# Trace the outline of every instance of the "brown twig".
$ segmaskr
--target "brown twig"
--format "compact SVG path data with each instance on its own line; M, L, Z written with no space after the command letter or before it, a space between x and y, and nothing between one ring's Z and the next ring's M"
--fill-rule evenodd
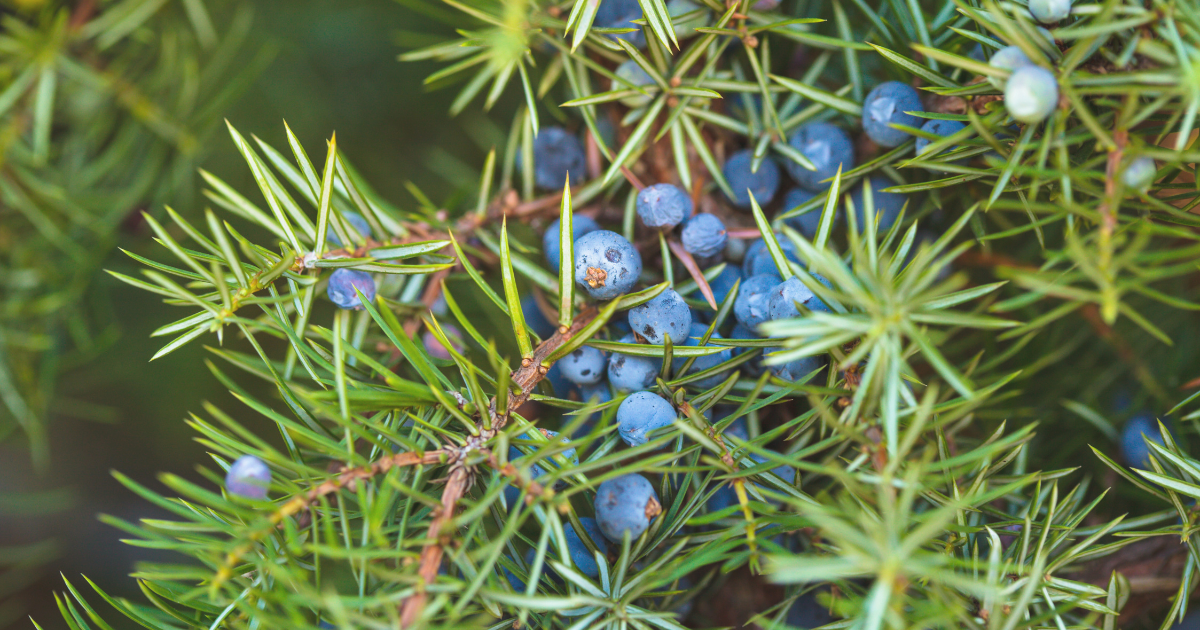
M405 600L401 608L401 619L400 624L402 628L411 627L423 610L427 596L426 587L434 582L444 554L444 547L441 539L443 527L452 520L457 503L469 487L471 474L468 468L460 463L453 468L443 491L440 509L430 524L426 536L428 541L420 556L419 579L416 593Z
M418 465L429 465L441 462L447 453L441 449L432 451L399 453L384 457L363 467L345 469L335 476L315 486L303 494L294 497L279 507L268 519L269 526L250 533L247 541L229 552L222 566L214 577L211 586L214 590L218 588L233 575L233 569L258 541L279 526L288 518L310 507L320 498L332 494L345 487L354 488L358 482L383 474L394 468Z

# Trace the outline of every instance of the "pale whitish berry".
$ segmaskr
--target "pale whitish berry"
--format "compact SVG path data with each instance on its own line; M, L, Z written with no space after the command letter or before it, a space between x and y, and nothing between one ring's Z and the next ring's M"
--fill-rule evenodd
M1064 19L1070 14L1072 4L1071 0L1030 0L1029 5L1029 9L1034 18L1040 22L1048 24L1054 23Z
M1051 115L1058 106L1059 94L1057 81L1053 74L1040 66L1026 66L1013 72L1005 88L1005 105L1010 115L1017 121L1033 124L1041 122Z
M225 479L226 490L230 494L254 500L263 500L267 497L272 475L271 471L263 461L253 455L244 455L238 459L230 466Z
M1016 46L1008 46L995 52L989 61L989 65L998 69L1007 70L1011 72L1024 67L1035 65L1033 61L1027 56L1023 50ZM988 80L995 86L1002 90L1006 85L1008 79L988 76Z
M1157 169L1155 161L1151 158L1147 157L1141 157L1134 160L1126 167L1122 177L1122 181L1126 187L1138 191L1145 191L1153 182L1157 174Z

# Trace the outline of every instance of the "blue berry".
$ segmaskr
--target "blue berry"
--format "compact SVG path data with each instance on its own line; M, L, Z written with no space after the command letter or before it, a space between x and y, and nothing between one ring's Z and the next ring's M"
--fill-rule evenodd
M1136 416L1127 421L1122 429L1120 437L1120 454L1125 464L1131 468L1149 469L1150 448L1144 441L1148 439L1160 445L1164 444L1158 422L1152 415L1143 413ZM1173 429L1168 429L1173 434Z
M629 89L629 85L639 88L648 88L655 85L653 78L638 64L633 60L627 60L618 66L615 71L615 75L630 85L624 84L618 81L613 81L612 90L618 90ZM631 108L643 107L651 102L654 97L649 94L638 94L620 99L621 103Z
M794 468L786 464L782 464L770 470L770 472L779 477L784 481L790 484L794 484L796 472ZM756 453L752 453L749 457L759 464L768 462L768 457ZM759 487L756 483L755 487ZM774 454L778 454L773 451Z
M614 542L621 542L627 532L633 541L641 536L648 528L653 518L661 513L662 507L651 483L639 474L628 474L603 482L598 488L594 505L597 523L603 535Z
M1028 66L1017 69L1009 78L1005 90L1005 105L1011 117L1018 121L1032 124L1041 122L1051 115L1058 106L1059 94L1057 80L1051 72L1039 66Z
M1149 188L1156 178L1157 174L1157 167L1155 162L1152 158L1146 157L1141 157L1132 161L1125 169L1122 176L1122 181L1125 186L1136 191L1143 192Z
M578 385L592 385L597 383L603 378L605 371L606 359L603 352L590 346L582 346L561 359L559 363L563 366L563 376L569 381Z
M606 230L597 230L581 237L575 241L575 279L590 296L596 299L607 300L628 292L636 282L642 270L642 263L640 255L630 242L619 234Z
M363 215L353 211L342 211L342 218L352 226L359 234L365 238L371 236L371 229L369 224ZM342 243L331 228L327 231L326 242L336 247L342 247Z
M568 174L572 186L586 182L586 161L583 146L577 137L560 127L546 127L541 129L534 141L533 149L535 169L534 177L537 187L547 190L561 190L566 183Z
M736 419L723 429L722 435L729 437L733 437L742 442L749 440L748 429L744 415ZM727 408L714 422L718 421L728 416L731 411Z
M659 183L645 188L638 192L636 199L636 207L637 215L647 227L653 228L670 229L682 222L691 215L693 208L692 200L683 190L671 184L665 183Z
M648 389L655 381L662 362L650 358L614 353L609 361L607 371L609 382L619 390L628 391L642 391ZM619 339L621 343L638 343L635 336L631 333Z
M684 343L689 332L692 321L691 309L677 292L668 288L649 301L629 310L629 320L634 333L657 345L665 343L666 336L670 335L673 344L678 345Z
M790 227L810 239L815 237L820 223L823 207L819 206L809 210L803 214L785 219L785 223ZM805 189L797 187L789 190L784 199L782 212L790 211L810 201L815 195ZM840 221L840 208L833 221Z
M530 329L542 339L546 339L553 335L558 325L549 320L542 311L533 295L528 295L522 298L521 303L523 318Z
M789 608L786 617L787 625L798 628L817 628L831 623L837 619L829 613L828 608L820 603L815 596L815 592L811 591L800 596Z
M970 59L983 63L987 61L986 53L982 45L978 43L976 43L969 51L967 55Z
M561 246L559 231L560 221L556 219L546 230L543 236L543 250L545 257L551 268L558 270L560 266ZM572 226L573 242L579 240L582 236L602 229L592 218L575 213L572 217Z
M596 11L593 23L595 27L608 28L633 28L638 29L629 33L610 35L613 39L623 39L636 48L643 48L646 44L645 34L639 25L632 21L642 19L643 13L638 0L604 0Z
M963 123L958 121L930 119L921 128L922 131L942 137L950 136L962 130L967 126ZM924 154L932 142L928 139L919 137L916 141L915 148L918 156ZM953 151L959 148L957 145L943 150L943 152Z
M726 349L716 354L696 357L690 369L687 374L697 373L714 367L732 358L732 349ZM684 345L690 347L696 347L700 345L699 340L707 331L707 326L700 324L692 324L689 337ZM692 386L704 390L714 387L722 382L725 377L725 373L719 373L689 384ZM674 360L677 371L688 359L681 357ZM714 331L709 339L721 339L721 335ZM677 374L678 377L686 374Z
M723 251L728 239L725 226L721 220L711 213L700 213L688 220L685 224L681 233L681 241L684 249L695 256L706 257L715 256Z
M994 53L988 63L992 67L1000 69L1007 70L1011 72L1024 67L1035 65L1033 61L1029 58L1021 48L1011 45L1000 49ZM988 79L993 85L1001 89L1005 88L1008 79L988 76Z
M905 112L916 111L924 111L917 91L909 85L895 81L888 81L877 86L871 90L863 104L863 124L866 134L876 143L884 147L894 147L901 144L910 137L909 133L892 127L893 123L917 128L921 123L921 119Z
M779 270L764 240L760 238L749 247L743 259L743 275L749 277L762 274L778 274ZM797 249L790 239L777 236L776 240L787 260L797 263L801 263Z
M506 567L501 566L501 569L505 577L515 592L522 593L526 590L526 583L520 578Z
M770 156L764 157L756 173L751 171L753 152L749 150L742 150L730 156L723 168L723 174L733 193L731 200L737 208L751 208L750 194L753 193L754 198L761 207L770 203L779 187L780 179L779 167Z
M797 277L793 276L772 289L768 307L770 320L789 319L799 317L800 313L795 304L800 304L810 309L819 303L824 311L824 305L806 285Z
M715 300L719 305L724 302L735 283L743 277L740 268L732 264L726 264L722 271L716 277L709 281L709 286L713 293Z
M882 189L895 185L891 181L881 176L872 176L856 187L851 196L859 231L865 231L865 216L866 206L865 191L867 183L870 184L875 215L878 216L877 232L882 233L889 229L895 223L907 199L903 193L886 192Z
M565 378L562 372L562 368L558 363L554 363L550 368L543 379L550 383L555 396L560 398L564 398L568 396L573 387L572 383Z
M554 458L546 457L541 459L536 463L529 465L528 475L531 480L536 480L547 473L547 467L557 468L557 463ZM517 487L510 485L503 491L509 509L513 508L520 497L520 491ZM526 455L514 446L510 446L508 453L509 462L517 462ZM579 464L577 451L573 448L563 451L560 455L575 465ZM560 438L557 432L544 429L536 429L549 440L557 438L566 443L569 439L566 435ZM560 480L555 483L555 489L560 489L566 485Z
M641 391L629 395L619 406L616 415L619 433L623 440L631 446L640 446L648 441L647 434L672 424L677 416L674 408L669 402L653 392Z
M855 153L852 141L841 128L826 122L817 122L804 125L792 134L788 141L790 146L806 156L817 170L811 171L790 160L786 164L788 172L799 185L808 190L819 192L829 187L831 183L823 181L835 176L840 166L844 173L855 166Z
M741 365L742 371L749 376L757 378L763 373L762 357L761 352L759 355ZM729 338L733 339L746 340L760 339L761 337L751 329L738 322L732 330ZM754 348L738 348L734 350L734 356L739 356L746 352L754 352L758 350Z
M564 526L564 533L571 562L581 573L589 577L596 578L599 574L599 566L592 551L590 551L572 525L567 522ZM608 554L608 542L604 537L595 519L588 517L580 517L580 522L586 535L603 554Z
M614 398L607 382L601 382L596 384L583 386L580 389L580 400L585 403L599 405L609 402ZM593 412L584 417L584 419L580 426L573 435L585 435L591 432L594 425L595 421L599 419L598 412ZM571 422L571 419L564 419L564 423Z
M736 492L731 484L723 483L717 491L706 501L706 510L711 513L719 511L739 503ZM795 470L788 465L780 465L770 471L787 482L794 484L795 476ZM750 454L751 459L761 464L768 460L763 456L756 454ZM762 489L759 484L751 482L746 485ZM730 433L727 428L726 433Z
M271 471L263 461L252 455L243 455L232 464L227 472L225 479L226 490L229 494L253 500L266 500L272 476Z
M808 356L792 360L783 364L767 366L774 375L785 381L794 382L823 367L826 363L824 356ZM766 355L784 350L781 346L763 350ZM820 378L819 374L813 378Z
M1048 24L1055 23L1068 17L1071 11L1072 4L1071 0L1030 0L1029 5L1030 12L1037 21Z
M734 303L734 313L738 322L752 330L769 318L769 304L773 288L782 282L781 278L773 273L763 273L749 278L741 287Z
M327 294L330 300L339 308L349 310L362 308L362 304L356 292L356 288L370 301L374 301L376 289L374 281L369 273L347 268L338 268L330 276L327 287Z

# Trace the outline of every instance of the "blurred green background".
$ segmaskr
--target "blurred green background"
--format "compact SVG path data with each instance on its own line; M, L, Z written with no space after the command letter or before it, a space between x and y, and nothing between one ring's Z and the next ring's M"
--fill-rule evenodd
M34 473L26 445L17 438L0 444L0 493L41 489L70 493L72 500L68 510L40 515L36 504L22 517L0 521L0 547L54 538L58 553L15 600L45 628L64 627L52 594L63 587L60 573L78 584L83 573L114 595L140 597L135 582L127 577L138 562L153 552L119 543L121 532L96 520L100 512L129 520L162 515L115 481L110 473L117 469L137 481L160 489L155 475L166 470L196 479L197 464L213 465L182 420L206 399L246 420L250 419L205 368L205 344L216 344L212 336L152 363L147 361L166 340L149 338L150 331L180 316L154 296L105 277L121 333L119 342L94 362L65 374L58 393L64 398L97 406L86 420L57 413L50 422L51 467L45 476ZM440 9L417 11L403 3L382 0L247 0L254 10L254 35L246 54L263 45L278 48L276 59L224 116L245 135L255 134L286 152L285 119L312 155L323 160L325 140L336 130L339 147L383 196L406 208L417 203L404 184L412 180L435 202L443 202L462 182L474 180L487 148L499 138L499 131L478 112L450 121L446 113L454 91L426 93L420 86L433 64L398 62L399 52L436 41L453 30L438 18ZM205 167L254 199L259 199L249 172L227 135L223 133ZM120 246L153 258L161 254L144 223L134 216L120 235ZM188 217L203 210L203 198L197 189L173 206ZM138 265L115 250L105 267L137 277ZM218 27L228 21L220 6L209 6ZM29 619L21 616L12 625L29 628Z

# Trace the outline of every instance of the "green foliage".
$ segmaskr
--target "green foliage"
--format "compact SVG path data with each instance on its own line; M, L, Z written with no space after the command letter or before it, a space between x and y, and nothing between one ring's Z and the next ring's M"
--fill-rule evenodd
M229 129L258 186L254 196L203 173L213 205L202 223L169 213L173 227L148 219L169 259L145 261L144 277L117 276L184 310L154 334L169 338L157 357L214 332L221 344L210 370L249 410L211 407L188 419L215 462L208 488L165 474L169 498L122 477L132 490L175 515L176 521L111 522L144 546L176 552L190 562L139 567L145 603L71 590L63 614L72 628L106 627L93 607L98 597L145 627L475 627L678 628L676 608L743 569L786 587L784 599L746 613L764 625L779 624L808 588L854 628L1114 628L1132 587L1121 573L1096 571L1146 538L1181 538L1185 568L1162 628L1183 615L1200 562L1190 501L1200 497L1200 464L1165 429L1148 471L1130 472L1112 458L1112 390L1141 383L1145 405L1170 406L1169 390L1195 372L1191 288L1196 248L1195 120L1200 100L1195 54L1200 17L1189 3L1080 3L1046 40L1019 3L786 1L776 10L701 0L693 11L671 17L663 0L643 0L647 45L643 52L593 22L598 2L448 2L461 38L403 56L447 63L426 81L434 88L464 82L451 115L477 101L513 113L507 143L486 156L479 186L443 210L415 190L420 208L408 211L376 195L330 138L320 170L289 130L285 151ZM837 173L827 190L795 209L754 203L749 217L727 208L722 162L737 149L812 168L786 137L804 123L829 120L856 129L866 92L887 78L921 85L928 117L962 121L964 130L933 142L918 156L911 140L889 151L860 141L858 164ZM706 297L714 275L663 236L637 230L633 199L643 182L674 181L726 217L739 236L761 235L781 275L799 277L831 310L764 324L765 339L725 339L737 288L715 308ZM655 391L674 404L680 418L641 447L625 448L612 421L618 404L557 394L541 382L554 361L583 344L663 360ZM653 479L662 508L645 535L616 544L593 580L572 567L564 526L580 531L599 483L630 472ZM642 245L645 290L593 305L575 288L570 217L586 209ZM1057 74L1062 98L1050 120L1021 128L1008 121L1000 91L978 75L1003 79L1006 72L969 57L976 43L988 52L1013 44ZM669 285L712 318L703 346L620 344L616 313L649 300ZM540 198L534 189L534 138L550 121L586 131L590 159L588 179ZM870 175L884 175L909 202L890 230L858 221L846 195ZM248 453L274 469L273 501L248 501L214 492L228 463ZM336 267L375 273L378 297L358 311L332 311L319 296ZM1110 467L1165 510L1128 518L1107 506L1097 463ZM768 365L808 356L828 357L829 367L792 382L740 370L766 351ZM537 229L557 215L564 262L557 274L541 267ZM522 314L521 298L532 293L556 311L557 330L542 339ZM1122 170L1138 156L1158 160L1159 176L1147 191L1125 190ZM686 373L692 359L732 347L747 350L701 373ZM652 85L628 86L612 69L630 59L647 72ZM806 211L822 216L812 240L783 225ZM265 379L279 394L274 401L251 396L242 379ZM736 504L709 510L709 498L732 487ZM1077 472L1084 441L1106 445ZM371 226L363 236L346 220L352 210ZM468 348L450 342L451 323L463 331ZM528 467L540 461L547 473L531 481ZM745 421L747 439L726 430ZM860 196L871 218L876 197Z
M0 436L20 428L31 443L36 461L44 463L47 449L45 419L51 408L70 408L66 401L56 400L54 385L60 372L98 355L115 341L116 329L108 314L107 299L97 280L101 265L114 247L123 222L146 208L159 215L165 203L186 203L195 186L195 174L223 112L270 58L269 50L247 59L245 40L251 27L249 13L240 12L220 35L203 0L165 4L157 0L126 0L112 3L19 2L21 10L4 12L0 47L0 196L3 200L4 285L0 348Z

